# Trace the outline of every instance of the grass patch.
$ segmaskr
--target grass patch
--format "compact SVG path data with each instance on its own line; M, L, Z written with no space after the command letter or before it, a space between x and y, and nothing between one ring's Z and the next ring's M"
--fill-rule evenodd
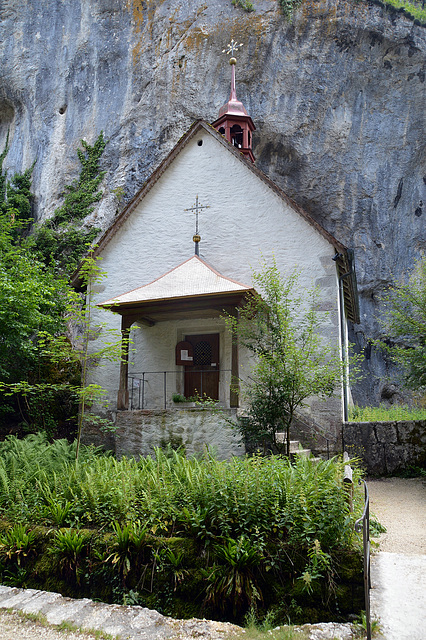
M378 407L364 407L354 406L349 408L349 420L353 422L380 422L403 421L426 420L426 409L422 408L411 408L407 406L400 406L386 407L382 405Z
M56 630L67 632L80 633L86 635L84 636L90 635L97 640L120 640L120 636L114 636L101 630L89 628L83 628L79 627L68 621L64 621L58 625L52 625L50 626Z
M390 6L400 10L404 10L405 15L419 21L424 24L426 24L426 10L417 4L408 0L380 0L382 4Z
M43 613L39 612L34 613L30 612L27 613L19 610L15 610L11 608L7 608L5 611L9 614L15 614L21 618L38 624L44 627L48 627L49 625L46 617Z

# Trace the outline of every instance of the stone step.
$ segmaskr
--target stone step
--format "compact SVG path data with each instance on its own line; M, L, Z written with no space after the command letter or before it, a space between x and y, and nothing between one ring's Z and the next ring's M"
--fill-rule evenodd
M294 455L302 456L306 457L310 457L312 454L311 450L309 449L302 449L300 448L295 451L291 452Z
M38 613L45 617L48 625L54 625L50 628L41 622L36 623L39 629L39 638L50 638L56 624L67 623L87 633L83 638L94 638L97 631L122 640L188 640L192 639L221 640L238 636L245 631L230 623L197 619L185 620L176 620L139 606L113 605L84 599L80 600L64 597L57 593L51 593L32 589L28 590L0 585L0 610L13 611L33 614ZM322 623L311 625L306 625L293 628L298 636L300 631L308 633L310 638L326 640L352 640L355 636L355 627L348 623ZM15 622L14 631L19 631L19 635L13 637L22 639L27 637L25 626L17 628ZM0 628L0 637L4 638L5 629ZM290 631L289 627L281 627L282 630ZM77 635L72 633L73 639Z
M290 440L290 453L293 454L305 455L308 456L312 450L303 448L299 440ZM278 443L282 444L286 442L285 432L278 432L276 435L276 439Z
M296 452L299 448L300 442L297 440L290 440L290 452ZM280 432L276 433L276 441L281 444L285 442L286 442L286 434L283 432Z

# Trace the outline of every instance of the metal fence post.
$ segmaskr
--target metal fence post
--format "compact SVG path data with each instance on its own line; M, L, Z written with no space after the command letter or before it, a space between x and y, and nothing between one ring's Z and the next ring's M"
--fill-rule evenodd
M365 611L366 619L366 624L367 640L371 640L371 624L370 601L371 575L370 577L370 542L369 519L369 496L367 484L364 480L364 490L365 488L364 502L365 500L363 515L355 523L355 529L358 533L362 531L363 535L363 552L364 574Z

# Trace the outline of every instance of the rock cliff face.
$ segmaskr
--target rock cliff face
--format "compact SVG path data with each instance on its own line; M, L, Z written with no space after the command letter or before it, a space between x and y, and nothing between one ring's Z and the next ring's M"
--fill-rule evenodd
M76 0L72 2L31 0L3 0L0 9L0 149L10 128L11 146L6 163L10 171L22 170L37 160L34 172L35 215L42 220L56 207L62 186L77 174L76 149L81 137L92 143L102 129L109 141L103 160L107 173L105 198L97 214L96 224L107 225L119 205L113 191L122 186L127 201L195 119L215 120L220 106L228 99L230 80L228 60L221 52L232 36L245 44L238 56L237 91L256 125L254 148L258 166L340 240L355 250L361 305L361 324L353 328L353 337L360 348L366 348L366 367L379 378L371 377L358 389L359 401L376 401L390 393L382 379L387 366L368 344L379 333L376 317L380 293L393 278L409 273L415 260L426 248L424 133L426 30L404 16L360 0L305 0L290 23L282 16L276 0L254 0L255 13L232 7L231 0Z

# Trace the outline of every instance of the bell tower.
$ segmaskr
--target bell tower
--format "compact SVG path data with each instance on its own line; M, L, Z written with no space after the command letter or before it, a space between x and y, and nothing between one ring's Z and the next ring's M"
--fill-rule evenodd
M212 126L220 133L234 146L242 153L254 163L255 159L252 150L252 133L255 129L254 123L241 102L237 98L236 92L235 73L236 58L234 56L234 52L243 44L238 44L232 39L228 47L223 53L231 54L230 62L231 68L231 92L229 101L224 104L219 111L219 118L212 123Z

